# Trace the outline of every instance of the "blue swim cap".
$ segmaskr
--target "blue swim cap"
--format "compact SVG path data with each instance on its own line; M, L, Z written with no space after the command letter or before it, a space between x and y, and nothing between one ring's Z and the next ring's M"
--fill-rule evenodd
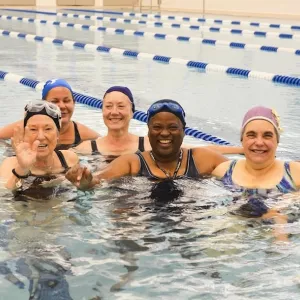
M63 79L54 79L52 80L48 80L45 84L43 88L42 95L42 99L45 100L46 100L47 95L51 89L58 87L63 87L67 88L71 92L73 100L74 100L73 93L71 86L68 83L68 82Z
M132 108L133 114L135 111L135 106L133 96L129 88L122 86L112 86L106 91L103 97L104 99L106 95L107 94L115 91L120 92L127 96L132 104Z
M163 99L155 102L150 106L147 112L147 123L149 123L150 119L155 115L160 112L169 112L173 114L179 118L185 128L186 124L185 117L185 112L181 105L177 102L173 100L169 99Z

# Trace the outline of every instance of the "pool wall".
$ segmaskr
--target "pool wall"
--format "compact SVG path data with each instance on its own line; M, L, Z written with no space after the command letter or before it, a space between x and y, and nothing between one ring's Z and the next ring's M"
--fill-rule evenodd
M143 5L144 9L149 9L151 4L152 4L154 10L158 8L158 2L161 1L160 7L162 11L172 11L193 12L197 12L209 14L216 14L246 16L285 18L291 19L300 17L300 0L217 0L147 0L143 0ZM49 7L75 5L93 5L97 7L114 8L123 8L132 9L134 0L91 0L87 1L81 0L0 0L0 6L2 5L37 6ZM139 9L139 1L135 0L135 9Z

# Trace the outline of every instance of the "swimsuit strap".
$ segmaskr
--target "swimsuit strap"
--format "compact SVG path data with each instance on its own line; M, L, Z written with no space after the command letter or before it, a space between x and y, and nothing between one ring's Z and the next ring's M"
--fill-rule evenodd
M74 141L74 145L78 145L81 141L81 137L78 129L78 124L77 126L76 122L73 121L74 127L74 136L75 134Z
M200 176L200 174L197 168L192 154L193 152L193 150L192 149L188 149L187 156L187 163L185 172L183 176L181 177L195 178L199 178Z
M143 176L147 178L154 179L159 179L158 177L152 174L148 165L141 152L136 152L135 154L139 157L140 163L140 169L138 173L138 176Z
M54 150L58 157L62 166L66 171L69 167L63 154L60 150L54 149L56 150Z
M284 174L282 179L281 179L280 183L276 185L279 191L284 192L282 193L287 193L292 191L296 191L297 189L296 185L293 178L291 174L289 162L284 162Z
M237 162L237 160L232 160L229 166L224 175L221 179L221 180L225 186L233 186L235 185L232 179L232 177L233 171Z
M139 138L138 150L141 152L144 152L145 151L144 142L144 136L140 137Z
M100 154L99 150L98 149L96 140L92 140L90 141L91 143L92 155L99 154Z

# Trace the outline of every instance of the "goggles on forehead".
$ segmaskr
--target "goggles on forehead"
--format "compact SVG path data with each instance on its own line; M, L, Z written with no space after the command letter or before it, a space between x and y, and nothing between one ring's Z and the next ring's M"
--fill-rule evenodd
M38 100L36 101L32 101L28 103L25 107L24 127L26 126L28 119L34 115L36 115L40 114L48 116L53 119L53 120L59 130L61 126L60 122L61 118L61 112L58 106L52 103L45 101Z
M154 116L156 114L162 111L168 111L172 113L178 117L182 122L185 126L185 113L183 109L179 104L171 102L165 101L163 102L161 102L152 104L148 110L147 114L148 116L148 123L150 119L150 118Z

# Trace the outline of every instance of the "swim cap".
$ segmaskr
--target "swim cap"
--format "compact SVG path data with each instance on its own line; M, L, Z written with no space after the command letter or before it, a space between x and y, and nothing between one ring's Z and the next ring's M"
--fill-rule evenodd
M51 89L58 87L64 87L68 89L71 92L73 100L74 100L73 93L71 86L68 83L68 82L63 79L55 79L51 80L48 80L45 84L42 91L42 99L45 100L46 100L47 95Z
M129 88L122 86L112 86L106 91L103 97L104 99L106 95L107 94L113 92L120 92L127 96L132 104L132 108L133 114L135 111L135 106L133 96Z
M276 131L278 139L278 143L279 142L280 132L279 120L279 116L275 110L265 107L261 106L257 106L250 109L245 115L242 123L241 134L241 139L242 141L242 137L245 128L248 123L254 120L264 120L270 122L274 127Z
M185 117L185 112L181 105L177 102L173 100L167 99L163 99L155 102L150 106L147 112L147 123L149 123L150 119L155 115L160 112L169 112L173 114L178 117L184 126L185 127L186 126Z
M58 130L59 131L61 127L61 112L58 106L53 103L42 101L30 101L25 107L24 128L26 127L28 121L32 116L37 115L44 115L50 117L54 122Z

